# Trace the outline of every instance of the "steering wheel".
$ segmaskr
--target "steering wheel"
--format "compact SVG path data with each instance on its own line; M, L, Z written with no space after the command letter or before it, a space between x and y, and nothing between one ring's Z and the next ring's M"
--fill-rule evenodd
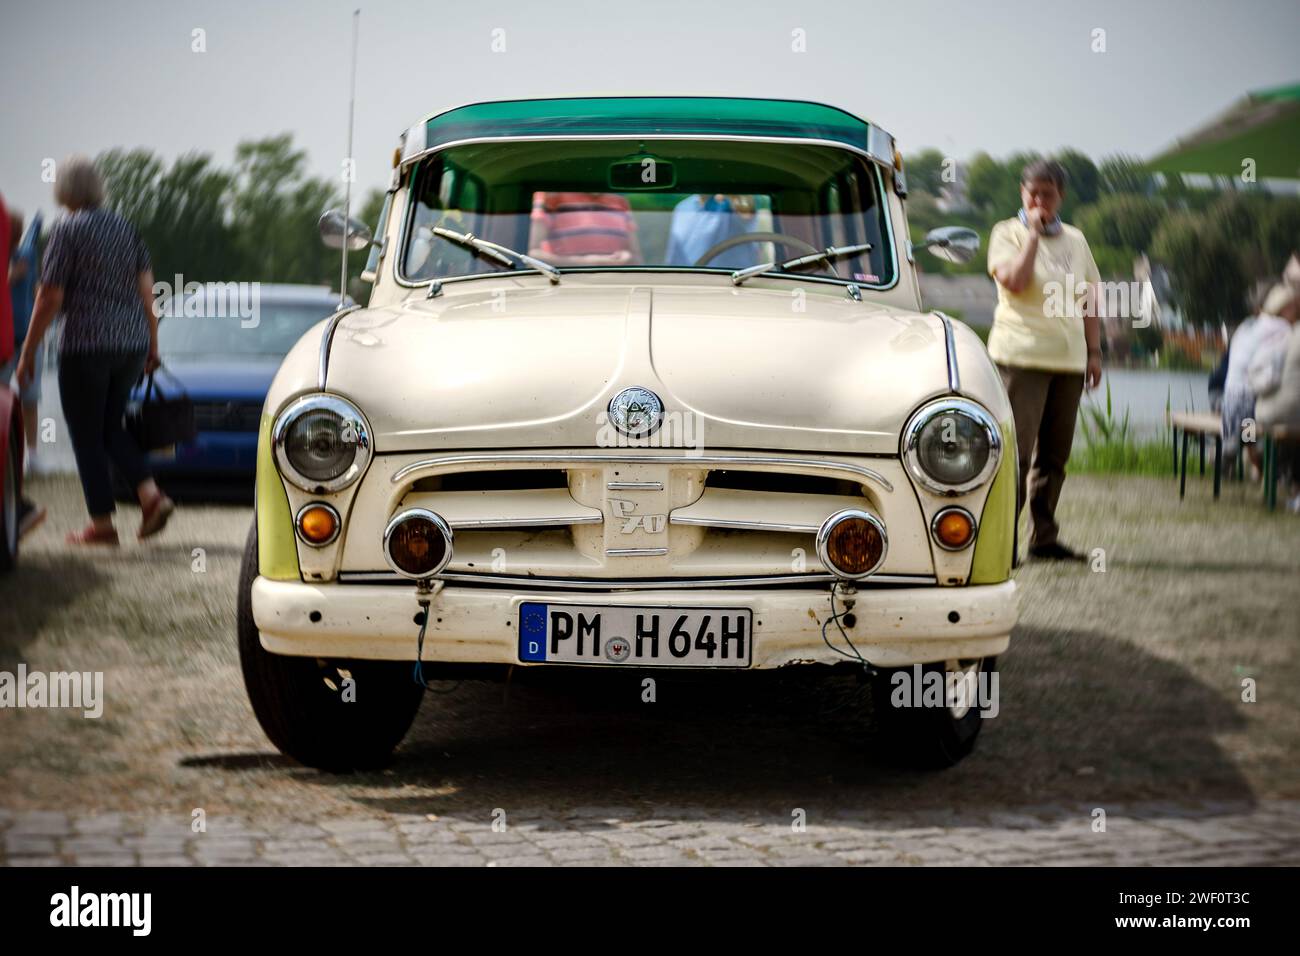
M804 240L784 233L768 232L754 232L736 235L720 241L704 252L692 266L701 267L725 251L738 245L750 243L771 242L798 249L806 255L823 251Z

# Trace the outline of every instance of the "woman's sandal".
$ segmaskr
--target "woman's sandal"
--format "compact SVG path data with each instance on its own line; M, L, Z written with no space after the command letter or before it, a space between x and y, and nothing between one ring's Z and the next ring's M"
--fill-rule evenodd
M92 524L79 531L69 532L65 539L67 543L77 545L102 545L114 547L118 546L120 542L115 529L105 532L98 529Z
M142 519L140 528L137 535L138 540L143 540L156 534L162 530L175 509L174 502L164 493L160 492L158 496L147 506L142 506Z

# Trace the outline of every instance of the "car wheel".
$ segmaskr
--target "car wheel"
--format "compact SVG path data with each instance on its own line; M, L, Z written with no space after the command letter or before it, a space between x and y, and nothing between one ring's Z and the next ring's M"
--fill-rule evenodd
M238 644L245 686L255 714L268 739L283 753L308 766L332 772L372 769L385 765L413 723L424 692L412 679L412 664L385 661L329 660L273 654L263 649L251 608L251 589L257 574L258 554L256 520L248 535L242 562L237 603ZM345 680L353 680L354 700L345 700Z
M996 657L936 662L921 666L922 683L933 680L925 675L936 671L945 688L943 706L895 706L896 695L909 704L914 703L912 692L916 671L912 666L880 670L873 681L872 692L873 710L885 750L895 762L920 769L942 769L955 765L972 751L983 723L980 701L976 693L981 673L992 672L996 666ZM957 693L957 685L965 681L965 693ZM906 675L906 681L895 680L896 673Z
M19 477L22 463L21 454L16 434L11 431L9 444L5 451L5 459L3 473L3 498L0 504L0 572L10 571L16 564L19 546L18 533Z

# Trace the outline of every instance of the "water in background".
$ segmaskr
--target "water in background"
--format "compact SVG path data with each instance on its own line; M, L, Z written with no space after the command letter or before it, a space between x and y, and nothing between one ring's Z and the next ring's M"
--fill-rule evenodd
M1148 369L1104 369L1101 385L1091 393L1085 392L1083 400L1104 410L1106 402L1106 387L1109 382L1113 412L1116 419L1122 419L1126 406L1129 410L1131 430L1138 436L1154 437L1164 428L1166 402L1171 412L1209 412L1208 382L1210 373Z

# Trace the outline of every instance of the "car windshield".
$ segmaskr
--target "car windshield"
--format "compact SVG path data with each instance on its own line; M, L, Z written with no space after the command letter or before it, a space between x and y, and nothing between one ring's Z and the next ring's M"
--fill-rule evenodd
M454 242L435 228L471 235L564 269L696 269L727 272L770 261L779 263L834 247L870 245L858 254L829 257L785 270L792 275L836 278L872 286L889 286L894 280L895 263L878 173L867 160L851 150L816 144L746 140L599 140L486 142L450 147L418 164L404 233L401 272L411 282L509 271L526 265Z
M159 324L159 349L163 357L264 356L282 358L306 330L335 311L335 306L332 302L308 303L263 303L245 310L229 310L240 314L196 317L179 314L163 316Z

